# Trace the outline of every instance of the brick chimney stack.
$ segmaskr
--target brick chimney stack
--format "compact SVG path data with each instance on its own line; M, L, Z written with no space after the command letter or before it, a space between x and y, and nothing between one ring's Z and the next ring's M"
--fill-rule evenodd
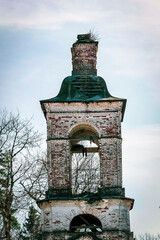
M91 34L82 34L77 36L78 40L74 43L71 49L72 57L72 62L73 68L72 75L97 75L97 71L96 67L97 59L98 41L93 40Z

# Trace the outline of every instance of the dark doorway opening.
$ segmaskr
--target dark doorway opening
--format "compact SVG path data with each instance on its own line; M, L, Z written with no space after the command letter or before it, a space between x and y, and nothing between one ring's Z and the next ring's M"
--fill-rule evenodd
M90 214L82 214L80 215L79 215L73 218L70 225L70 231L73 232L102 232L102 225L100 220L96 217Z

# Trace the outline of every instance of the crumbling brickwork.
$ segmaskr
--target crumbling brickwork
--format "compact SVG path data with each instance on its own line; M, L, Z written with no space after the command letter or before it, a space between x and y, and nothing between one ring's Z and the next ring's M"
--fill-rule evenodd
M85 34L81 35L78 35L78 39L76 43L74 43L71 49L72 57L72 62L73 68L72 75L96 75L97 73L96 66L97 62L97 58L98 42L93 40L89 34Z
M83 45L85 44L76 44L72 47L71 52L72 50L72 56L73 72L71 72L75 75L84 74L89 74L96 75L97 73L96 68L97 58L96 60L97 48L97 43L92 42L94 43L91 44L93 45L85 43L87 44Z
M71 161L69 140L70 138L70 131L74 129L74 125L77 124L81 125L84 121L87 125L92 124L93 128L98 129L99 152L100 154L101 176L101 186L118 187L122 187L122 173L121 150L121 113L122 103L120 102L111 103L106 101L107 102L81 103L68 103L63 104L59 103L46 104L47 134L48 149L49 171L49 186L57 188L66 188L70 187L71 180L70 177L70 167ZM83 126L84 130L86 128Z

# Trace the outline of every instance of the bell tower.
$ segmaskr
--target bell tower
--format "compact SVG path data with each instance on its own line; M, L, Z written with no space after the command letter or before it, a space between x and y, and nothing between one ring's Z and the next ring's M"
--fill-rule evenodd
M71 48L73 69L72 75L65 78L62 83L61 88L57 96L50 99L40 101L46 119L47 127L48 184L48 188L45 199L37 201L42 213L42 240L83 239L117 239L132 240L133 236L130 230L130 221L129 212L133 206L134 200L125 196L125 190L122 186L122 150L121 124L124 115L126 103L126 99L114 97L110 94L103 78L98 76L96 66L97 58L98 42L94 40L90 34L82 34L77 36L77 40Z

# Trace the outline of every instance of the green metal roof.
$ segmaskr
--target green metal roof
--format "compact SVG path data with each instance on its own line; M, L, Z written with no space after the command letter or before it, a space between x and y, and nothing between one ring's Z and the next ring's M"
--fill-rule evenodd
M74 101L90 101L99 100L99 99L112 97L108 90L105 82L104 79L98 76L90 75L75 75L67 77L63 80L59 94L55 97L41 101L41 103L45 102L49 102Z
M65 78L62 83L60 90L57 96L49 99L41 100L40 102L42 106L44 104L42 103L63 102L87 102L104 101L108 101L112 102L119 101L123 102L122 115L122 122L126 104L126 99L118 98L114 97L110 94L108 90L105 82L103 78L99 76L91 75L73 75Z

